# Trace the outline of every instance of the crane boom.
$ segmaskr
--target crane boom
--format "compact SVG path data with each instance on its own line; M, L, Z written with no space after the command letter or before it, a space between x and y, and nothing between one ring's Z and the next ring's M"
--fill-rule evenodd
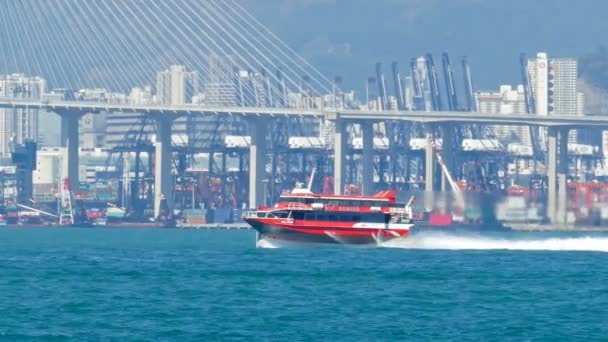
M530 78L528 70L528 64L527 57L525 53L521 53L520 58L521 76L524 89L524 94L526 106L527 113L532 115L536 113L536 109L535 100L531 90L531 85ZM540 155L541 151L539 136L537 129L533 126L529 126L529 131L532 144L533 154L536 156Z
M466 203L465 202L464 194L458 185L454 180L447 166L444 161L442 156L438 149L434 147L433 149L437 159L437 161L452 191L453 191L457 206L464 208Z
M396 63L396 61L392 63L392 70L396 95L397 100L398 110L405 110L405 101L402 82L401 77L399 70L399 66L397 61Z
M412 58L410 62L410 71L412 76L413 88L413 96L416 97L421 97L422 95L422 88L416 65L417 65L416 58Z
M59 216L45 211L28 206L18 203L14 204L18 207L35 212L40 213L40 214L55 218L59 218Z
M458 111L458 102L454 82L454 75L449 56L447 52L442 53L442 62L447 95L448 103L448 109L451 111Z
M471 69L466 56L462 58L462 65L464 76L464 81L465 89L467 104L467 111L472 112L477 112L475 97L474 96L474 87L471 73Z
M433 110L439 111L443 109L442 106L438 83L438 79L436 70L432 55L428 52L426 55L426 64L427 68L431 94Z
M386 88L386 83L384 75L382 69L382 63L378 62L377 64L376 62L376 71L377 81L379 89L379 93L381 100L381 109L384 110L390 109L389 106Z

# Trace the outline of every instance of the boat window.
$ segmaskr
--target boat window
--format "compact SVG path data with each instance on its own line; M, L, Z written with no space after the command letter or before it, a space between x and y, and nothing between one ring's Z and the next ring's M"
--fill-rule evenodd
M331 214L328 216L328 220L331 221L338 221L338 219L337 215Z
M275 211L277 212L272 212L271 215L276 218L288 218L290 213L291 212L283 211Z
M360 222L361 220L361 216L359 215L353 215L352 218L352 222Z
M369 214L365 214L361 216L361 221L365 222L374 223L387 223L388 221L388 215L387 215L380 213L371 213Z
M313 221L316 220L316 216L314 212L306 212L304 215L304 219L309 221Z
M303 220L305 216L305 213L302 211L292 211L292 218L296 220Z

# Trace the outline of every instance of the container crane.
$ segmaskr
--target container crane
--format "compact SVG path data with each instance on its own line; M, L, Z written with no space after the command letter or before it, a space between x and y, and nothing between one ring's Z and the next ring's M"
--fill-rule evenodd
M410 60L410 71L412 79L413 89L413 94L414 110L424 110L424 102L423 89L417 67L417 61L415 57Z
M398 62L396 62L396 61L392 63L392 70L394 82L395 91L397 100L398 108L401 111L406 109L405 106L405 101L402 81L401 76L399 71L399 67Z
M520 65L521 71L522 83L524 87L524 93L526 108L527 113L532 115L536 114L536 109L535 100L531 90L531 85L530 78L528 70L528 61L526 53L521 53L520 58ZM537 157L542 155L542 151L537 128L531 125L529 128L530 137L532 142L532 147L535 161Z
M443 108L439 91L438 80L437 74L433 58L431 54L427 52L426 57L426 63L430 88L432 104L433 110L437 111L441 111Z
M454 83L454 75L449 56L447 52L443 52L442 55L442 62L445 82L446 86L446 90L448 102L448 109L451 111L455 111L459 110L458 101Z
M472 78L471 69L466 56L462 57L462 66L464 77L464 81L466 100L467 104L466 111L471 112L477 112L477 107L474 95L474 87Z
M467 57L463 56L461 60L464 79L465 95L467 104L465 110L469 112L477 112L477 106L474 94L475 89L472 77L471 68ZM478 139L484 138L482 132L482 127L479 125L472 125L468 128L470 129L471 138ZM487 138L495 139L494 132L486 128L486 134L491 135Z
M381 110L385 110L390 109L387 93L386 87L386 83L383 71L382 70L382 63L378 62L377 64L376 62L376 75L379 89L379 93L381 100Z
M412 76L413 88L413 96L416 97L422 97L422 93L423 93L421 84L417 68L416 58L412 58L410 61L410 71Z

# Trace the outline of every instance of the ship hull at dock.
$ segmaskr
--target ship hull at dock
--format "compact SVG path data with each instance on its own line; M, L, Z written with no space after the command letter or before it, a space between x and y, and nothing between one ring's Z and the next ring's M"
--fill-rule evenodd
M339 227L340 223L324 225L317 224L299 225L288 222L276 220L254 219L246 219L244 220L258 232L258 239L263 239L299 243L328 244L377 245L384 242L398 238L406 237L409 232L409 225L404 225L399 229L389 229L382 227L358 227L355 225Z

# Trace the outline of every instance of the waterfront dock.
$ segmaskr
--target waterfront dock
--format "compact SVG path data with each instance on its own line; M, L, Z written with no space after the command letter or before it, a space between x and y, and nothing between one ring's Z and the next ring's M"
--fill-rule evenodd
M178 223L177 228L180 229L195 229L218 230L247 230L252 228L245 223L229 223L231 224L223 223L218 223L196 224L192 224Z

